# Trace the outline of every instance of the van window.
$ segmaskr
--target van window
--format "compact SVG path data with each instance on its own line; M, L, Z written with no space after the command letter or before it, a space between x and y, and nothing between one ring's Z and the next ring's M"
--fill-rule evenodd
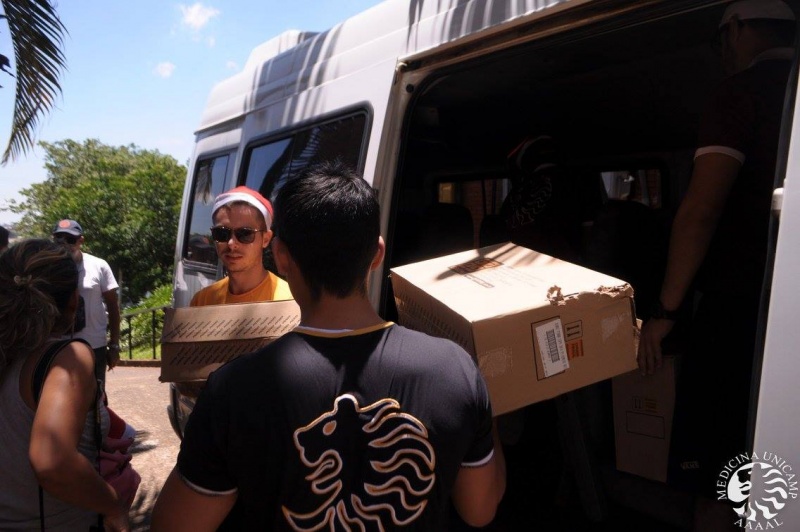
M226 154L212 158L200 160L197 165L192 191L190 211L190 225L188 233L188 241L185 247L184 258L191 261L210 265L216 267L217 261L216 249L210 234L210 228L212 224L212 213L213 203L217 195L223 191L230 156Z
M637 169L630 171L607 171L601 172L608 198L612 200L632 200L653 208L662 208L662 202L661 192L662 184L661 171L657 169Z
M265 197L274 200L277 193L286 181L297 176L309 166L324 161L337 159L359 170L366 122L366 113L357 114L311 126L291 133L287 136L248 148L245 156L246 166L245 185L260 192Z

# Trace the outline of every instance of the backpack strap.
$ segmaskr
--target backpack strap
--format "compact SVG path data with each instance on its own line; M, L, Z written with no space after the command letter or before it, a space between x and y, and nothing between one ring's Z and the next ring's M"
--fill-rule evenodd
M66 339L55 342L47 349L38 362L34 370L32 381L32 388L34 401L37 406L41 395L45 379L51 367L57 353L67 345L74 341L81 342L92 348L84 339Z

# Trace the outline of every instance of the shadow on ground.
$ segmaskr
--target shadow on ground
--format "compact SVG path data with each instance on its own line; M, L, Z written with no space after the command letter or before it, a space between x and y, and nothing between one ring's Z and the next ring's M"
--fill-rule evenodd
M131 527L131 532L147 532L150 528L152 508L160 492L160 489L147 488L143 484L139 490L132 506L129 512Z

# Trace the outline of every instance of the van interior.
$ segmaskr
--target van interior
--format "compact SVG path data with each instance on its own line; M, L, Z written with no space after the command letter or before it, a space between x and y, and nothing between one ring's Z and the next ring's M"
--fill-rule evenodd
M508 154L526 137L551 136L561 149L558 163L581 191L586 209L574 261L630 282L636 293L637 314L643 319L658 296L667 251L670 223L690 178L698 124L704 105L725 75L714 42L724 5L713 5L657 18L644 12L623 22L600 23L440 69L413 90L413 102L406 117L389 232L386 271L393 266L508 240L499 212L510 185ZM616 472L609 380L560 398L533 405L502 420L508 464L509 486L494 529L499 530L600 530L611 529L686 530L691 528L692 496L670 486ZM397 318L388 281L381 310L388 319ZM678 333L671 348L677 354L685 351L685 342Z

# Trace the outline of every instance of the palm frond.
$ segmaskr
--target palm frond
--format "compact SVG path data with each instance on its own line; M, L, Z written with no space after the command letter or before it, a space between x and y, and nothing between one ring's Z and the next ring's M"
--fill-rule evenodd
M9 141L1 159L0 164L6 164L9 159L14 159L34 146L37 129L40 119L54 106L56 98L61 94L59 78L66 64L65 57L62 51L64 37L66 30L49 0L1 0L2 5L8 25L16 62L16 85L15 104Z

